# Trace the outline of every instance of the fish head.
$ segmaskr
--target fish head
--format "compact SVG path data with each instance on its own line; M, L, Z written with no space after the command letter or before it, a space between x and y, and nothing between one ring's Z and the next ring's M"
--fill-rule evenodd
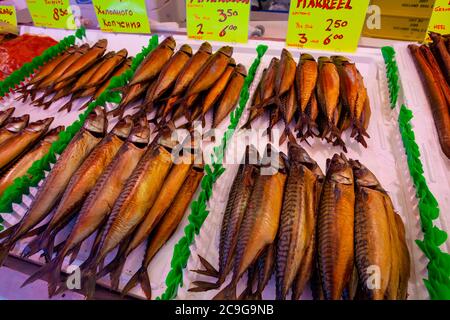
M235 67L236 66L236 62L234 58L230 58L228 65L228 66Z
M150 137L150 128L146 116L141 116L138 121L134 126L128 138L128 141L133 142L131 143L146 145L149 143Z
M58 140L59 138L59 133L63 131L66 128L63 126L59 126L51 130L47 133L43 139L43 141L47 142L48 143L52 143Z
M97 41L94 45L93 47L101 49L106 49L106 48L108 44L108 43L107 39L102 39L98 41Z
M106 116L106 113L103 107L97 106L89 115L84 124L84 128L90 132L104 135L105 134L107 129L108 123Z
M104 60L109 59L115 56L116 56L116 52L112 51L111 51L107 53L102 57L103 59Z
M353 184L353 172L351 167L348 161L344 155L335 154L329 163L327 173L327 178L337 183L349 185Z
M184 53L190 57L191 55L192 57L192 50L191 46L187 45L188 44L184 44L180 47L179 51Z
M243 76L244 77L248 76L247 75L247 71L245 66L241 64L238 64L236 67L236 68L235 72Z
M170 36L166 38L161 42L160 46L163 47L163 46L167 47L173 51L176 47L176 43L175 39L171 36Z
M296 143L288 142L288 147L289 161L291 165L297 163L303 165L313 172L318 178L323 178L323 173L316 161L312 159L305 149Z
M120 57L125 58L128 56L128 52L127 49L124 48L122 49L115 54Z
M286 163L287 156L281 152L277 150L270 143L266 147L263 157L260 163L261 169L263 175L273 175L279 172L286 172L287 161Z
M34 132L38 132L47 131L50 125L53 122L54 118L52 117L51 117L31 123L26 129L28 131Z
M357 185L361 187L365 187L374 189L385 192L375 175L366 167L357 160L350 160L350 164L353 170L355 181Z
M84 44L79 47L78 47L76 51L80 53L84 53L87 52L88 48L89 50L89 45L90 44L86 43Z
M126 115L128 116L123 117L114 127L111 132L120 138L124 140L128 137L133 126L133 122L132 117L131 115Z
M229 46L223 46L225 47L221 47L218 51L219 53L223 54L228 57L231 57L233 53L233 47Z
M80 49L79 48L77 45L73 45L75 46L72 46L66 49L66 53L71 54L72 54Z
M124 64L129 67L131 67L132 62L133 58L134 57L129 57L125 60Z
M315 63L315 58L311 55L306 53L302 53L304 54L301 54L300 59L300 64L302 64L307 61L314 61Z
M319 69L323 68L323 66L327 64L331 64L332 62L330 58L329 57L325 57L323 56L318 58Z
M20 117L11 118L8 123L5 127L6 130L13 132L18 132L20 131L28 125L29 120L30 116L27 114L24 115Z
M2 111L0 113L0 123L1 123L7 119L14 113L15 109L16 108L12 107L10 108L6 109L8 110Z
M212 48L210 43L208 42L203 42L198 51L204 52L210 54L212 53Z
M347 57L341 56L331 56L331 59L334 64L339 65L343 65L347 63L350 63L350 61Z

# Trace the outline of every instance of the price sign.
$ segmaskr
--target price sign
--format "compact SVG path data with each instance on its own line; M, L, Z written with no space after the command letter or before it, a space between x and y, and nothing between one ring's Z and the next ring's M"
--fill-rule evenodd
M0 30L3 31L11 32L12 30L17 31L17 21L15 7L13 6L0 6Z
M144 33L150 33L150 26L145 3L145 0L94 0L93 2L94 8L101 30L105 32Z
M442 34L446 34L450 33L450 0L436 0L435 3L429 25L428 30L434 32ZM426 37L426 41L431 41L427 33Z
M343 52L353 52L356 50L365 19L368 6L370 0L293 0L291 1L286 42L288 46Z
M73 29L77 28L76 27L74 16L71 9L69 0L27 0L28 9L29 9L33 22L35 26L55 28Z
M250 11L250 0L221 1L187 0L186 5L187 29L188 37L200 40L211 40L227 42L235 42L246 43L248 40L248 30Z

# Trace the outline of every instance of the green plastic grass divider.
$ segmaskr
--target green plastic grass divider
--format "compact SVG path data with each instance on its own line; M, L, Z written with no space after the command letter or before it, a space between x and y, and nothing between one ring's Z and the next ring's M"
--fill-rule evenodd
M183 271L191 254L190 250L190 246L193 242L195 236L199 234L202 225L209 213L207 209L207 203L212 195L212 188L217 179L226 171L222 164L226 148L237 127L250 96L249 90L252 83L261 60L268 48L266 45L259 45L256 49L257 53L257 57L250 68L240 95L239 105L230 115L230 123L221 141L220 145L215 147L213 152L211 165L205 165L205 171L206 173L201 182L201 190L197 199L192 202L190 215L188 216L189 223L184 230L184 235L174 247L171 263L171 269L168 274L165 282L167 286L166 290L161 297L156 300L169 300L175 298L179 287L183 285Z
M96 106L105 106L107 102L111 102L116 103L120 102L121 97L119 93L111 91L112 89L126 85L133 75L135 71L149 53L158 46L158 35L153 35L149 42L148 46L143 48L141 52L133 59L131 68L119 76L113 78L108 87L96 100L90 103L85 111L80 115L78 119L59 134L59 139L53 143L49 151L44 157L39 160L35 161L24 176L16 179L12 185L8 187L0 198L0 212L11 212L13 203L21 203L23 195L29 194L29 188L37 186L40 181L45 177L45 171L50 170L50 165L56 162L56 155L62 153L73 138L82 127L86 119ZM4 229L1 223L4 220L0 218L0 230ZM84 33L82 30L78 35L82 37Z
M440 214L439 205L436 199L430 190L427 184L421 159L420 149L415 140L415 135L411 121L413 118L413 112L404 105L401 105L398 121L401 136L407 158L407 165L416 190L416 197L419 203L418 207L419 209L421 226L424 236L423 240L417 239L415 242L428 259L429 261L427 265L428 279L423 279L425 285L430 295L430 298L434 300L450 300L450 255L446 252L442 251L440 248L446 241L448 237L447 233L434 225L433 221L437 220ZM382 52L386 64L387 74L391 99L391 107L395 108L397 104L400 87L399 82L399 72L395 57L396 53L393 47L383 47Z

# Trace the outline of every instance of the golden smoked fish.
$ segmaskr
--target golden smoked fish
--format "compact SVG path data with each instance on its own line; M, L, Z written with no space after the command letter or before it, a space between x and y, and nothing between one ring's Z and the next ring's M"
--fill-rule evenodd
M345 156L336 154L329 163L320 201L317 225L318 255L318 263L323 293L326 300L337 300L342 298L344 289L349 282L353 270L354 260L354 215L355 200L353 172L351 167Z
M10 118L4 127L0 129L0 144L4 142L10 138L15 136L28 125L29 121L29 115L27 114L20 117L18 117Z
M29 244L22 252L22 257L27 257L43 249L46 258L51 259L53 252L54 239L57 234L70 220L77 211L95 185L104 170L112 160L130 133L133 123L129 115L117 123L110 133L97 144L73 175L70 180L63 194L47 227L43 233Z
M156 77L169 60L171 57L176 46L176 43L173 37L170 36L164 39L158 47L147 55L147 56L138 68L128 86L132 86L140 83L149 81Z
M386 209L385 203L387 195L376 178L370 171L357 161L351 161L354 172L356 187L355 226L355 261L358 273L359 283L365 299L376 300L384 300L389 282L393 259L392 255L396 254L392 249L390 235L390 229L388 213ZM370 277L376 276L379 281L371 281Z
M203 167L195 165L196 166L191 167L190 172L167 213L153 231L149 238L144 259L141 268L137 271L126 285L122 291L122 295L124 295L128 292L139 282L148 300L151 299L151 288L150 281L147 270L150 263L154 257L169 239L176 230L182 219L204 175Z
M284 193L283 206L281 214L279 234L277 244L276 269L277 299L282 300L286 299L288 291L294 284L301 269L311 269L311 261L304 261L310 259L307 255L309 249L315 237L317 210L318 205L317 196L320 189L320 180L324 177L317 163L309 157L305 150L296 144L289 143L289 170ZM303 288L297 287L296 295L301 295ZM293 297L295 300L299 297Z
M14 106L3 111L0 111L0 127L3 127L8 121L14 112L15 110Z
M86 120L83 127L72 140L58 159L56 163L40 187L35 197L28 210L20 222L13 226L14 230L11 236L0 245L0 266L17 240L18 240L46 217L50 213L54 206L60 199L74 173L105 134L107 123L105 112L102 107L96 107Z
M256 180L250 200L239 231L238 239L235 256L233 275L231 283L214 297L215 300L232 300L236 299L236 287L239 280L248 269L256 260L266 248L274 242L277 234L281 211L282 207L283 193L286 177L284 166L280 166L276 171L273 175L259 175Z
M97 230L97 235L96 242L99 242L101 238L101 227L107 219L126 182L134 170L143 155L146 151L150 135L150 130L146 118L141 118L132 130L127 140L121 147L112 161L104 171L87 197L82 206L76 222L62 248L54 259L43 267L29 278L26 281L23 285L29 284L40 278L44 275L48 274L49 293L53 295L60 280L60 273L63 261L66 256ZM93 248L92 252L97 252Z
M240 228L244 215L246 211L257 175L259 175L259 169L256 165L250 164L251 155L257 155L257 150L253 147L248 147L245 154L244 162L240 166L237 174L232 184L222 222L221 228L219 248L219 267L218 271L207 261L203 257L199 256L201 262L205 270L192 270L195 272L204 275L217 278L217 282L213 283L198 281L193 282L194 287L190 288L189 291L194 292L201 292L219 288L223 284L233 265L233 261Z
M48 153L53 142L57 141L59 137L59 133L64 129L63 125L53 129L46 134L44 138L39 141L35 146L18 160L5 174L0 180L0 197L8 187L13 184L14 180L25 175L34 162L41 159L45 155Z
M224 72L220 78L211 88L208 92L203 100L201 114L203 118L210 109L211 109L221 96L230 80L236 68L236 63L231 57L229 64ZM194 116L192 120L196 120Z
M38 140L46 133L54 118L49 118L37 121L29 124L26 128L22 130L17 134L0 144L0 171L6 167L15 159L16 159L27 150Z
M221 48L211 56L201 68L196 75L192 80L189 86L185 95L186 99L191 96L198 94L210 88L221 76L225 71L231 57L233 53L233 48L229 46L226 46Z
M98 264L105 258L107 254L121 243L125 238L129 236L142 221L145 216L154 203L169 171L172 165L172 155L166 147L160 145L153 148L149 148L146 153L142 158L125 185L119 197L116 201L112 210L96 255L91 264L87 266L85 274L87 283L86 292L87 297L92 298L94 291L94 287Z
M236 68L227 85L222 97L219 101L217 106L214 111L214 115L213 124L212 128L217 128L220 124L229 114L236 106L239 101L241 90L242 90L247 73L246 69L243 65L239 64Z
M158 223L165 215L178 193L189 173L193 164L193 160L192 156L188 154L178 159L179 162L173 166L168 174L156 199L149 212L145 216L142 222L137 226L136 230L131 237L131 240L127 246L125 251L119 255L107 266L99 274L99 278L115 269L120 272L127 257L131 252L147 239L149 235Z
M56 82L61 82L67 80L80 74L89 68L105 53L108 42L106 39L101 39L90 48L86 52L73 62L57 80Z

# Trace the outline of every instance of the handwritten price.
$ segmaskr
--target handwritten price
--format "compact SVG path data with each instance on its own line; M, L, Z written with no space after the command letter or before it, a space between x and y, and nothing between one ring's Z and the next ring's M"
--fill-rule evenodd
M67 16L68 14L68 9L54 8L53 11L53 18L55 21L59 21L61 17Z
M218 9L217 11L219 14L219 22L225 22L229 17L238 16L238 11L230 9L229 9L225 11L224 9Z
M232 31L236 31L238 29L237 26L233 25L229 25L225 27L220 31L219 35L220 37L224 37L226 35L226 31L228 30Z

